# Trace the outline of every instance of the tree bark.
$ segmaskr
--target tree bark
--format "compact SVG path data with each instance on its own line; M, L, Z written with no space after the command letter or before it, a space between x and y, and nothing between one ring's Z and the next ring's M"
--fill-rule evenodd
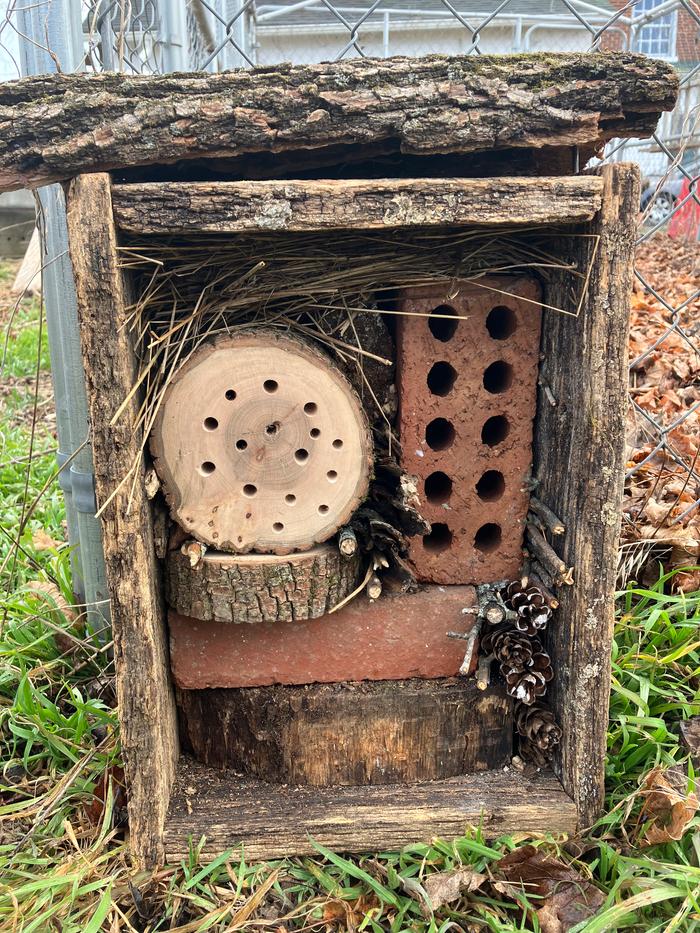
M440 779L478 771L499 769L509 763L512 753L512 704L502 687L480 692L473 680L453 680L384 682L287 687L281 686L231 690L179 691L178 700L183 740L204 764L227 768L274 783L322 786L410 783Z
M578 317L550 313L543 328L540 397L535 432L535 471L538 498L565 524L566 534L552 536L551 545L565 567L574 567L574 585L556 588L560 609L548 633L548 645L556 675L549 698L564 732L556 765L565 789L578 803L582 826L596 818L604 799L604 769L610 681L610 659L625 460L624 448L628 374L627 367L628 320L639 195L639 167L615 163L596 170L604 181L603 208L595 220L568 239L572 259L580 270L591 270L586 297ZM563 307L570 293L570 276L561 275L548 286L547 302Z
M352 229L379 229L408 226L502 226L568 223L590 220L600 207L601 180L593 176L552 178L444 179L366 180L155 183L116 185L113 194L116 223L127 231L140 234L195 234L269 230L290 231Z
M653 130L662 111L674 107L679 78L670 64L642 56L617 53L580 54L363 59L304 66L282 66L224 73L151 76L57 74L36 76L5 84L0 90L0 191L43 185L82 173L208 157L365 145L389 140L398 152L428 154L514 148L539 148L598 144L611 137L646 136Z
M229 555L221 553L207 553L194 568L188 558L179 551L170 552L166 559L166 600L176 612L205 621L244 623L297 621L317 618L328 612L357 586L360 564L359 553L349 558L341 555L335 542L318 546L309 551L282 557L267 555Z

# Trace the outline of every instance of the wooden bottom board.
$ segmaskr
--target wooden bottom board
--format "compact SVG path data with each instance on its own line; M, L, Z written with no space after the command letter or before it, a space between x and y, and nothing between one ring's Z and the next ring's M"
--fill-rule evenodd
M462 835L468 826L481 825L488 838L510 832L546 833L573 832L577 824L576 806L550 771L526 777L512 770L495 771L415 785L315 788L268 784L204 766L184 756L180 759L178 774L164 830L165 854L170 861L187 856L190 837L196 843L205 835L204 855L210 858L228 849L243 846L247 860L264 859L314 852L312 839L339 852L363 852L397 850L410 843L427 842L434 838L452 839Z

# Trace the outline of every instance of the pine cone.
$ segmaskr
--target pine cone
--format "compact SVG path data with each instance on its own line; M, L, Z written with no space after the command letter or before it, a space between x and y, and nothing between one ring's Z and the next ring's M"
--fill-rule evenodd
M529 706L525 705L520 705L516 708L515 717L516 730L521 738L520 743L520 756L541 766L551 758L553 748L561 741L562 730L556 722L552 710L540 702Z
M521 581L514 581L508 585L501 595L504 600L506 607L516 613L516 617L513 623L517 630L525 634L532 636L545 628L551 618L552 612L542 591L536 586L524 587Z
M513 672L505 677L508 695L528 706L533 704L537 698L542 696L546 693L547 681L541 672L530 669L523 672Z
M538 639L532 639L508 625L488 632L482 637L482 651L487 655L493 654L501 665L503 676L516 671L523 672L531 666L534 654L543 651L542 646Z

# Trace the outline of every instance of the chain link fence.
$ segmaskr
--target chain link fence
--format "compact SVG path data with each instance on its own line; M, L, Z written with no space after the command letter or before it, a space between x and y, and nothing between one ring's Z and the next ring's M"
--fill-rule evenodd
M700 272L697 249L700 209L697 187L700 171L700 8L694 0L367 0L73 0L7 0L7 11L0 25L0 50L4 50L4 77L28 46L41 49L53 62L45 70L117 70L137 74L182 70L220 70L288 61L306 63L364 56L616 50L635 51L673 61L681 74L681 96L675 112L664 116L652 140L627 140L608 146L605 159L639 161L645 180L640 215L638 289L633 304L628 487L625 540L667 540L675 528L688 530L700 516L700 464L698 460L700 401L699 326L694 319L700 309ZM60 61L56 31L63 20L63 29L80 32L73 61ZM659 269L653 263L656 254L663 256Z

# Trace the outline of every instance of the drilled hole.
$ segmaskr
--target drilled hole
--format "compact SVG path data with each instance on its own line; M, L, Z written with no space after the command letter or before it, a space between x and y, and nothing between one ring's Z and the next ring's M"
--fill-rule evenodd
M285 502L289 505L294 505L296 502L296 497L295 495L290 493L285 496Z
M425 493L427 501L436 505L441 505L449 502L453 487L453 483L450 477L442 471L435 471L426 478L424 485Z
M209 431L213 431L217 429L219 423L217 419L213 417L208 417L204 419L203 426L205 430Z
M426 429L426 442L431 449L436 450L444 450L450 447L454 441L455 437L455 430L453 425L446 418L436 418L429 423Z
M476 484L476 490L480 499L484 501L494 501L500 499L505 490L505 483L503 475L500 471L494 470L489 470L484 473Z
M204 461L199 468L200 473L205 476L210 475L215 471L216 467L214 463L210 461Z
M342 448L343 446L343 440L338 438L333 440L332 444L333 448L338 449Z
M272 526L274 532L279 533L281 533L284 529L284 524L280 522L275 522Z
M301 448L295 451L294 457L297 463L301 464L306 462L309 457L309 453L305 448Z
M446 305L441 305L432 311L429 318L429 328L434 338L442 342L447 342L452 339L456 331L458 324L456 313L454 309Z
M483 382L484 387L489 393L494 394L501 393L509 389L513 381L513 370L511 365L501 360L493 363L484 371Z
M240 451L242 451L246 449L248 445L246 440L242 439L240 439L236 441L236 448Z
M453 533L445 523L433 523L431 532L423 537L423 545L426 550L433 553L439 553L449 548L453 539Z
M338 476L337 471L333 470L329 470L326 475L328 480L331 482L335 482L336 481Z
M258 490L256 486L252 484L245 484L243 487L243 494L247 497L252 497L256 495Z
M497 306L490 311L486 320L486 327L491 338L498 340L504 340L510 337L517 330L517 318L514 312L510 309L504 306Z
M280 422L274 422L267 425L265 429L265 433L269 436L275 435L278 431L280 427Z
M485 553L492 552L497 549L501 542L502 534L500 526L494 523L486 523L478 529L475 536L474 543L475 548Z
M270 394L275 393L278 389L278 383L274 380L270 379L264 381L263 386L264 390Z
M501 415L491 417L483 424L481 435L482 442L486 445L492 447L497 445L507 438L510 431L510 424L506 416Z
M309 433L310 433L310 437L315 439L319 437L321 433L320 429L316 428L312 428Z
M232 389L228 389L225 393L225 398L228 400L235 400L236 396L236 392Z
M314 415L317 411L317 404L313 402L309 402L304 405L304 412L308 415Z
M457 376L457 372L447 361L439 361L434 363L429 372L427 378L427 385L432 394L439 396L446 396L453 389Z
M320 514L324 514L328 513L329 509L329 505L323 504L318 507L318 511Z

